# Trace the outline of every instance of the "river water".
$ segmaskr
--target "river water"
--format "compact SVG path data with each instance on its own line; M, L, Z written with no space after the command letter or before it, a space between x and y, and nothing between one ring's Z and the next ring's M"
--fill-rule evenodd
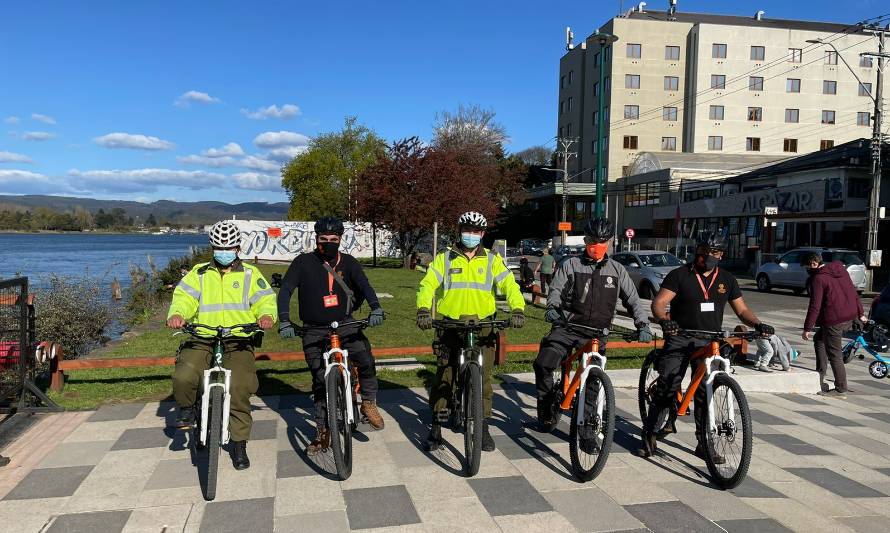
M132 263L148 270L150 258L158 268L163 268L171 258L186 255L192 246L207 246L207 235L93 234L89 233L43 234L0 234L0 280L26 275L32 285L42 286L51 274L93 278L99 283L110 283L116 277L125 287L129 282L129 268Z

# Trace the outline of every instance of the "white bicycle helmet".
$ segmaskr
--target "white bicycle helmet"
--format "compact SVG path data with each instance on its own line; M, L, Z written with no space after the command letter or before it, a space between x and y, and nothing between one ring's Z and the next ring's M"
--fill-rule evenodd
M214 224L209 231L209 239L212 247L217 248L231 248L240 246L242 238L241 233L238 227L233 221L228 220L224 220Z
M487 220L480 212L470 211L461 215L458 221L458 226L466 226L483 229L487 228Z

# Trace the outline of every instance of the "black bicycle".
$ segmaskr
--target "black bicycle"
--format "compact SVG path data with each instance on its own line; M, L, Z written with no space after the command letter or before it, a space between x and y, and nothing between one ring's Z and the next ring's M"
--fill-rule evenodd
M299 336L303 336L310 331L325 331L329 333L328 339L329 349L324 353L327 412L327 425L331 435L331 449L338 477L343 481L351 476L353 460L352 445L352 436L357 427L355 415L359 410L361 390L357 370L349 360L348 350L342 348L338 331L344 328L352 328L363 329L369 325L369 320L353 320L346 322L333 322L327 326L303 326L294 328Z
M477 345L477 334L487 328L503 330L509 326L509 320L444 320L433 320L433 325L439 333L449 330L456 330L464 335L465 342L456 361L449 362L454 366L454 380L458 385L453 388L452 411L454 428L464 433L465 463L464 470L468 476L474 476L480 469L484 418L482 397L483 383L483 352Z
M197 421L198 448L208 450L208 467L205 499L211 501L215 499L217 484L217 476L220 448L230 441L229 425L231 370L221 367L225 349L225 341L245 338L233 335L234 331L252 335L262 330L256 322L225 327L193 323L183 325L181 329L193 337L205 342L213 341L213 352L212 367L204 371L200 393L196 402L199 407Z

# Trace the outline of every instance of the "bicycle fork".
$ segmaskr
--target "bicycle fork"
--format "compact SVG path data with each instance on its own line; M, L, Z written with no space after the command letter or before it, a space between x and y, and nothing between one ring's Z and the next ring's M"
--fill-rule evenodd
M728 374L731 365L728 359L719 355L713 355L710 357L706 358L704 362L706 371L705 386L706 396L706 400L708 408L708 428L709 432L715 433L720 430L716 427L713 393L713 383L717 376L721 374ZM727 394L728 414L730 420L735 420L733 396L731 389L727 389L726 394ZM719 367L716 371L712 368L715 361Z
M338 371L342 373L344 381L347 398L345 398L347 419L345 422L351 424L355 422L354 411L355 395L352 385L351 373L348 367L348 351L338 348L334 348L324 353L325 369L325 383L328 375L332 371Z
M221 367L223 352L221 341L215 348L213 367L203 372L201 407L201 419L199 439L202 445L206 445L209 421L209 413L211 390L217 387L222 388L223 394L222 423L222 434L220 438L220 444L227 444L230 439L229 427L230 405L231 398L229 393L231 381L231 370Z
M605 370L607 358L597 352L588 352L583 354L581 363L582 365L581 376L579 384L579 393L578 400L579 404L577 421L579 425L584 424L586 420L585 415L586 403L585 399L586 395L586 383L589 373L595 366ZM597 393L596 406L596 413L601 419L603 412L605 400L605 394L604 387L601 383ZM599 438L605 437L600 433Z

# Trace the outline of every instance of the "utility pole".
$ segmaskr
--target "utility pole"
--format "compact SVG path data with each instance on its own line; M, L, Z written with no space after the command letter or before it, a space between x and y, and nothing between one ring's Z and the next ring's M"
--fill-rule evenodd
M562 207L560 223L567 222L567 205L568 165L569 157L575 157L578 153L570 151L574 143L578 142L578 137L563 137L558 139L561 149L557 152L562 154L563 165L562 174ZM566 244L567 231L563 228L561 231L562 245Z
M881 251L878 246L878 232L880 221L880 205L881 199L880 192L882 175L881 170L881 158L883 141L882 126L883 104L882 92L884 59L890 59L890 54L885 53L885 39L886 29L869 31L878 38L878 52L860 54L867 57L877 58L877 74L874 104L872 149L872 175L873 181L869 205L868 233L867 246L868 251L867 265L872 268L881 265ZM869 279L869 289L874 290L874 270L871 269Z

